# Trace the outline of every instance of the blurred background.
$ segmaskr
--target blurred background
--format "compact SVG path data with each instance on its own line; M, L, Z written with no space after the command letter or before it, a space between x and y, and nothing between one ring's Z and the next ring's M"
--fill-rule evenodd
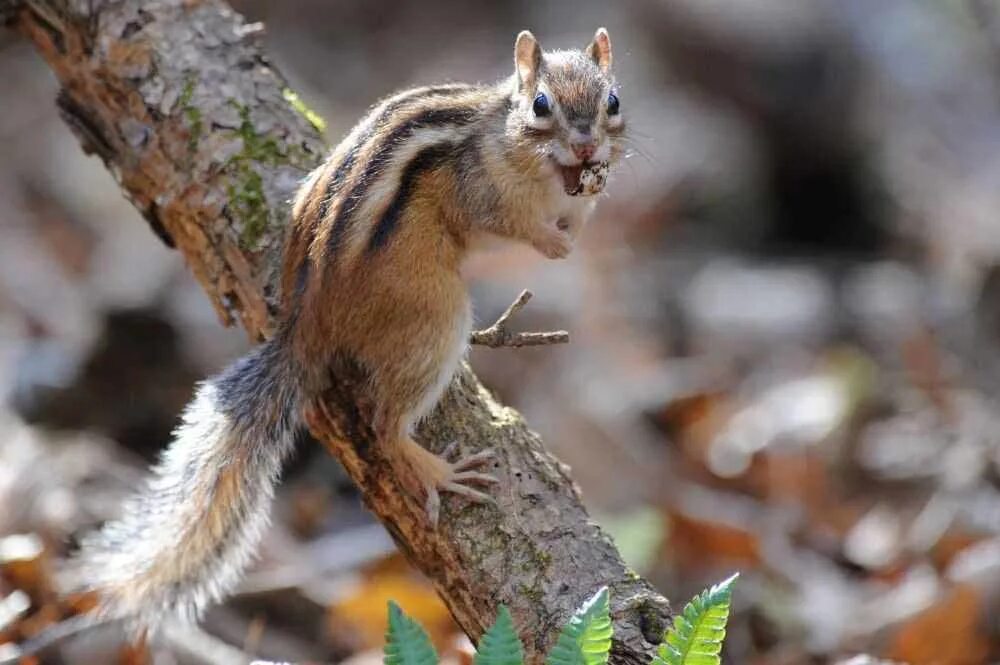
M524 248L501 248L476 256L468 265L479 322L487 326L524 287L537 295L515 323L524 329L569 328L570 346L472 351L473 367L503 401L521 410L555 453L571 466L592 514L613 534L628 561L680 607L697 590L740 570L726 650L727 663L832 663L861 652L920 665L1000 662L1000 216L1000 4L994 0L679 0L472 3L449 0L403 5L388 1L248 0L233 3L249 20L266 22L269 54L306 101L325 118L334 143L376 99L401 87L448 80L493 80L509 74L515 32L529 26L546 48L584 46L599 24L609 27L634 153L618 170L579 249L566 261L548 262ZM9 30L0 34L0 380L0 645L29 637L75 611L55 601L53 570L80 535L112 516L162 446L197 382L249 348L243 332L224 329L180 258L153 235L96 158L86 158L55 110L56 80L29 44ZM468 647L428 585L395 554L390 539L363 509L341 469L318 447L304 443L287 469L260 562L232 600L211 612L202 628L142 650L122 646L115 635L63 640L41 662L204 663L233 654L303 662L379 662L386 599L392 597L427 626L444 657L463 663Z

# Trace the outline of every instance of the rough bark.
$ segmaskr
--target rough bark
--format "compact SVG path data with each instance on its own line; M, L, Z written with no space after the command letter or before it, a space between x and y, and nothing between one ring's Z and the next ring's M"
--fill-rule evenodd
M290 102L285 81L268 60L258 42L260 31L219 0L28 0L18 4L3 2L3 14L35 45L59 79L58 108L87 151L99 155L132 202L164 241L181 251L226 325L238 320L255 340L266 337L275 324L277 255L288 216L288 201L300 179L321 161L328 148L300 105ZM573 609L600 585L610 585L615 623L614 662L645 663L669 620L669 603L624 564L612 543L589 518L565 466L552 457L516 412L497 403L467 366L462 368L439 407L420 430L419 439L434 451L457 439L465 450L492 447L499 453L493 470L503 482L493 490L498 505L474 505L446 497L439 530L428 529L421 504L402 492L375 446L367 423L370 409L355 398L355 374L350 367L331 368L334 388L308 413L311 431L344 465L363 493L365 503L382 521L411 561L430 577L462 628L475 640L492 620L497 603L508 603L522 632L530 660L537 661Z

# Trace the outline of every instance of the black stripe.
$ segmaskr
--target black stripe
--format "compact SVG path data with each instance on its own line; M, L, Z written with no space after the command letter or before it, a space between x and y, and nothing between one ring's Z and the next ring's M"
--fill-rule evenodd
M419 177L423 174L435 168L445 161L452 153L456 146L452 143L443 143L430 146L423 149L409 162L401 175L399 186L393 199L376 225L370 238L367 249L369 253L374 253L386 245L398 225L399 220L413 192Z
M456 154L457 171L464 176L475 178L480 177L484 171L481 144L481 136L475 133L468 135L457 147ZM489 184L492 184L492 180L486 179Z
M296 298L300 296L304 293L307 284L312 262L310 257L307 253L296 271L296 276L294 289L293 293Z
M445 125L464 125L473 121L479 114L478 108L474 107L445 108L428 109L395 127L378 147L350 192L344 197L332 226L327 243L327 257L335 256L350 226L355 208L364 200L372 184L378 180L385 165L390 162L397 147L409 139L416 130L424 128Z
M464 208L470 216L484 220L490 219L498 209L500 197L496 184L485 172L482 151L482 137L477 133L471 133L455 148L455 172L459 185L459 194Z
M450 95L470 91L473 86L459 84L417 89L404 93L386 105L376 118L369 124L367 128L357 139L327 182L326 189L317 216L318 221L324 219L329 209L330 204L337 193L346 176L353 167L361 148L369 141L376 132L387 120L393 114L402 106L417 99Z

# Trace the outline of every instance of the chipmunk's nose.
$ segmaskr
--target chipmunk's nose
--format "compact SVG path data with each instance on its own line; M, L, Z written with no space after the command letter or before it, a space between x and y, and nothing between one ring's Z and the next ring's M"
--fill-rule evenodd
M576 157L584 161L590 160L596 151L597 147L597 142L588 124L585 124L571 129L569 140L570 147Z
M597 140L590 128L590 124L586 123L580 123L569 130L569 146L576 158L585 161L589 161L597 150Z
M571 148L576 157L584 161L590 160L593 156L596 150L596 142L592 139L586 140L588 141L575 142L571 144Z

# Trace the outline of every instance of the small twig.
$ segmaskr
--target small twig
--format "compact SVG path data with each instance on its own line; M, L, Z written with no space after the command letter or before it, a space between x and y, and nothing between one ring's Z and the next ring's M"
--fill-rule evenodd
M483 330L472 332L470 336L470 344L486 346L492 348L534 346L569 343L569 333L563 330L546 332L529 332L515 333L507 330L507 323L510 318L524 307L534 294L525 288L518 297L496 321L493 325Z

